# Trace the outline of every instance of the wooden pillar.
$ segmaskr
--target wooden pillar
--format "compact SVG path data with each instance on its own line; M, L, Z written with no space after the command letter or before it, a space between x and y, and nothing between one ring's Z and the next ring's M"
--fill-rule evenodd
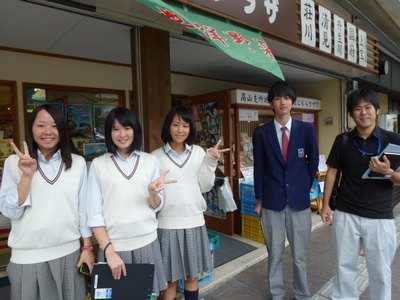
M163 145L160 135L164 119L171 106L171 88L170 63L169 32L148 27L142 27L132 30L131 36L132 46L132 77L133 83L132 104L132 108L141 111L136 113L142 117L141 123L144 137L144 151L149 152Z

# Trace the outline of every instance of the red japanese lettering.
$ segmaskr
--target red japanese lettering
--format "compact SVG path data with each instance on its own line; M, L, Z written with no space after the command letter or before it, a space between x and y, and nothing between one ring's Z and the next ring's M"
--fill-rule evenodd
M213 40L218 40L225 46L229 47L229 44L226 43L227 38L221 37L222 36L218 35L217 30L211 27L207 26L203 26L197 23L194 24L209 38Z
M241 44L246 43L250 51L255 52L255 50L250 46L251 42L245 39L240 33L232 31L225 31L224 33L231 37L232 38L234 43L239 44Z
M167 17L174 21L179 23L184 26L188 28L195 28L195 26L189 24L185 24L185 20L182 17L175 13L169 10L161 8L162 7L157 7L162 15L166 16Z
M261 40L255 39L254 40L259 43L258 44L261 50L268 56L273 60L275 61L275 58L273 54L272 53L271 49L267 46L266 42Z

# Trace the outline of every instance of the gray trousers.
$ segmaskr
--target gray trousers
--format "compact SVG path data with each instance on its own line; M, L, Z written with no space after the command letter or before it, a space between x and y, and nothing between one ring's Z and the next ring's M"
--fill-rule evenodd
M310 299L310 294L308 286L307 273L307 255L309 242L311 235L311 211L309 208L301 211L296 211L288 205L281 211L276 211L268 210L263 208L261 219L268 252L268 268L269 290L273 300L284 300L285 292L283 277L283 254L285 247L285 231L289 242L293 259L293 288L295 297L300 300L305 299Z

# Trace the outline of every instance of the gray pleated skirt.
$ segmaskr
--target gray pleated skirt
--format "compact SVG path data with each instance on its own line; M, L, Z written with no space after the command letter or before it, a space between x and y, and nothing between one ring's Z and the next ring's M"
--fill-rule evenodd
M168 286L164 271L161 255L160 247L158 239L149 244L141 248L130 251L118 251L116 252L121 258L125 263L151 263L155 265L155 271L153 285L153 293L159 295L160 291L165 290ZM98 255L98 262L105 262L104 253L101 248Z
M10 262L7 267L7 271L11 286L11 300L86 300L86 289L84 276L79 273L76 266L80 258L81 251L77 250L69 255L46 262L31 264L18 264Z
M188 275L194 278L198 278L205 274L211 273L213 268L211 260L211 254L210 245L206 228L205 225L200 227L185 229L158 229L158 236L160 243L165 272L168 281L174 282L180 279L186 279Z

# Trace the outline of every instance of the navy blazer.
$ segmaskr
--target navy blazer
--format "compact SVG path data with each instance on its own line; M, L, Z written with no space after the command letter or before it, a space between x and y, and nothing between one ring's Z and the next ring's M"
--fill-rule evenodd
M285 164L281 148L280 148L274 123L273 121L255 129L253 136L254 162L254 182L256 199L262 199L262 207L268 209L276 211L280 211L284 209L287 203L295 210L303 210L310 207L310 190L318 168L319 156L319 152L315 127L310 123L303 122L292 118L292 127L290 133L288 160L287 165Z

